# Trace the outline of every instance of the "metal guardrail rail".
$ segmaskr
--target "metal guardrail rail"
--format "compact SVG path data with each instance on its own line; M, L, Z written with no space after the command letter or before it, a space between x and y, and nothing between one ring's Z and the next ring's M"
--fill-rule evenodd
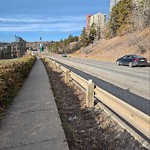
M69 70L63 66L62 66L54 61L48 59L49 58L45 58L49 60L46 61L52 62L51 63L51 67L56 69L57 71L62 72L65 74L65 79L66 77L69 78L64 80L68 83L70 79L72 79L78 84L84 88L86 92L86 101L87 107L94 107L94 97L95 97L121 117L128 122L139 131L146 137L149 139L150 137L150 116L147 115L130 105L126 103L120 99L109 93L105 91L99 87L95 85L89 81L86 80L80 76ZM149 142L142 141L140 137L136 138L144 145L142 146L149 147L149 145L150 147ZM59 69L58 67L59 65Z

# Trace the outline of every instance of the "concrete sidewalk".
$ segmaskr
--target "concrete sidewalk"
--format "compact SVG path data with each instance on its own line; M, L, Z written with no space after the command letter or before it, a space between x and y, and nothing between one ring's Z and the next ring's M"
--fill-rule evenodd
M51 89L46 71L43 64L39 58L37 60L28 77L18 94L3 120L0 123L0 150L57 150L69 150L61 123L57 108L55 102L53 94Z

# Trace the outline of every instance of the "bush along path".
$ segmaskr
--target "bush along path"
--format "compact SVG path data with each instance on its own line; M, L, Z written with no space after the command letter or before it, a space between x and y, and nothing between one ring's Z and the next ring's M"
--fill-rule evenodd
M133 138L130 134L123 129L114 121L101 109L95 109L97 108L90 109L86 107L85 102L85 94L75 85L71 82L69 84L65 84L64 79L62 74L57 72L53 69L49 67L48 61L45 61L45 66L49 75L49 79L53 90L55 99L62 123L67 139L67 140L70 150L127 150L131 149L142 150L146 150L146 149L142 147L140 143Z
M25 56L16 61L11 61L7 63L3 64L0 65L0 118L1 120L3 116L10 103L11 103L13 99L16 95L18 91L23 83L24 79L27 78L28 75L30 71L36 60L36 57L32 56Z

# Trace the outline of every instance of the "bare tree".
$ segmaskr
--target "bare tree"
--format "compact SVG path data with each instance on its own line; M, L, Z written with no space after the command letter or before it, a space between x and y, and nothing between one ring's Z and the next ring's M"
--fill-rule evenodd
M132 3L133 7L132 12L131 22L133 29L134 33L130 34L131 35L131 39L132 43L136 45L138 49L139 53L143 53L147 51L148 50L150 50L150 35L147 34L150 34L149 30L150 24L150 0L133 0L133 5ZM147 33L144 35L139 35L137 31L142 31L146 28L148 28Z
M150 27L150 0L133 0L133 4L131 5L133 5L132 16L131 20L134 30L142 30L146 27Z

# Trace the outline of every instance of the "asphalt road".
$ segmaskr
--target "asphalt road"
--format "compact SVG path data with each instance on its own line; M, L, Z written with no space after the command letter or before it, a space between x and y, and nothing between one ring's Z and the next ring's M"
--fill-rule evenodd
M105 62L86 59L75 58L67 57L63 57L56 55L50 55L50 58L54 59L68 66L66 66L66 67L87 79L91 79L93 80L95 84L114 95L133 106L147 114L150 114L150 91L149 93L150 87L150 67L138 67L130 68L127 66L117 66L115 63L111 62Z

